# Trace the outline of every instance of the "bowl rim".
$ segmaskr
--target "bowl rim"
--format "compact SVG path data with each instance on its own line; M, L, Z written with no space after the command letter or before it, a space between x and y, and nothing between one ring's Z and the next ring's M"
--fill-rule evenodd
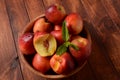
M62 74L58 74L54 75L44 74L34 69L26 60L24 56L20 50L18 48L20 56L21 60L19 60L23 62L23 64L24 64L34 73L42 77L47 78L55 79L68 77L73 75L74 74L78 72L84 67L87 62L87 59L80 67L76 67L78 68L73 70L73 71L66 75ZM23 28L22 32L19 32L18 35L18 39L19 37L19 36L30 31L31 29L31 27L32 29L35 22L36 21L40 18L45 17L45 14L43 14L37 17L31 21ZM85 28L87 27L83 27L85 30L87 34L87 38L88 38L90 42L90 47L92 43L90 34L89 31Z

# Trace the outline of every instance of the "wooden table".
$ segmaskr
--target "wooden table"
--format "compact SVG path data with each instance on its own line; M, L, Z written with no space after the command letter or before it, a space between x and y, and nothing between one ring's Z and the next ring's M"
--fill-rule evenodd
M63 5L68 13L75 12L79 13L82 17L85 25L89 25L87 28L89 29L92 39L92 54L91 54L87 63L83 69L79 72L72 76L68 78L62 79L63 80L120 80L120 0L0 0L0 80L49 80L36 75L27 68L23 67L26 65L23 65L20 58L19 57L18 43L17 41L19 32L22 31L26 24L28 23L36 17L44 13L45 9L50 5L54 3L57 3Z

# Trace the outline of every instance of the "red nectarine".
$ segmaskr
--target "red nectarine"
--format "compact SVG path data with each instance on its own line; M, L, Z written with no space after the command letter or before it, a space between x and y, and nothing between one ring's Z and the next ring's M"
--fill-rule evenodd
M19 47L22 53L27 55L30 54L36 53L36 52L33 45L33 37L34 37L33 33L26 33L24 34L19 37L19 42L18 40Z
M66 12L63 6L56 4L54 4L49 7L48 8L45 13L45 16L48 20L49 21L55 24L60 24L65 17L66 16Z
M34 25L33 30L34 33L38 31L43 32L50 32L52 29L52 25L51 27L50 23L45 21L45 18L41 18L37 20Z
M70 33L73 34L78 34L82 31L83 27L83 21L80 15L76 13L72 13L70 14L65 18L66 26L67 26Z
M75 45L80 49L78 50L73 49L75 48L69 47L70 52L72 55L76 60L79 64L86 60L90 54L91 49L91 45L88 40L88 39L81 37L76 37L76 39L74 39L70 42Z
M65 54L59 55L56 54L53 56L52 57L50 60L50 65L54 72L56 72L58 74L66 74L70 72L74 69L75 65L73 59L72 58L68 52L63 53Z
M44 57L40 56L38 53L36 54L35 55L32 62L33 67L37 70L43 73L47 72L50 68L51 68L49 63L50 61L50 59L46 57Z
M55 30L50 33L55 37L55 38L57 41L58 45L61 45L64 41L62 37L62 30Z

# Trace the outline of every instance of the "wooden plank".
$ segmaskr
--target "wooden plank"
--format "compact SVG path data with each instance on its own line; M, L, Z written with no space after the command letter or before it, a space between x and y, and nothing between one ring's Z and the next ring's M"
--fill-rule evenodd
M115 10L119 15L120 13L120 1L118 0L110 0L110 4L112 1L112 6L114 6ZM119 22L118 24L117 22L117 26L120 26L119 24L120 24ZM117 16L120 18L120 15Z
M31 21L33 19L37 16L43 13L44 13L44 8L45 10L48 6L54 3L56 3L63 4L63 6L67 8L67 13L70 13L71 11L78 12L82 16L85 21L88 21L84 24L87 24L91 26L87 28L89 29L92 35L93 43L93 48L91 57L90 55L89 63L78 73L74 75L76 76L71 76L70 78L66 78L67 80L71 79L73 80L77 80L82 79L80 80L85 80L89 79L94 80L98 79L99 80L115 80L119 79L117 73L116 68L119 72L119 63L117 63L117 62L119 58L119 54L113 54L119 52L120 48L119 43L120 43L119 38L120 37L118 31L119 31L116 25L119 26L119 24L114 16L112 16L114 13L116 15L118 11L115 13L113 11L113 14L107 14L107 13L109 10L106 12L103 6L102 5L101 7L101 2L95 0L91 1L90 0L86 1L82 1L83 5L77 0L74 2L71 0L65 0L67 1L62 0L62 3L61 2L60 0L46 1L48 0L36 0L32 1L28 0L18 0L20 1L12 0L6 0L7 8L8 14L9 12L9 17L13 32L14 33L15 41L17 41L18 34L17 33L22 30L25 25L29 22L29 17ZM37 75L24 65L22 63L22 68L24 79L25 80L50 80L41 77L38 75ZM18 64L18 58L14 55L17 58L15 58L8 62L6 65L8 65L11 63L8 63L13 61L12 68ZM8 75L0 75L0 79L4 77L6 80ZM8 48L1 50L6 52L4 53L10 52L10 50L6 51L7 49ZM11 69L9 68L7 68L6 72L3 73L8 74L10 74L7 72ZM107 5L105 4L104 6L109 6L110 4L113 5L113 4L107 2L105 3L109 3ZM4 29L3 29L2 33L5 33L6 28ZM1 35L0 36L7 36L8 32L7 34ZM2 40L0 40L1 41L0 43L6 43ZM0 63L2 64L2 62L4 59L2 58ZM112 46L116 46L116 48L110 47ZM9 26L6 24L4 23L3 25ZM5 57L9 59L10 56ZM69 3L71 5L66 5ZM2 17L0 21L2 22L2 21ZM5 69L0 69L1 70L3 70L1 72ZM24 7L24 3L25 1L25 5ZM3 19L5 22L6 20L5 18L5 20ZM94 78L94 74L95 76L96 78ZM4 2L0 3L3 4L3 3ZM0 56L4 56L2 55L0 55ZM113 6L112 7L114 10ZM85 11L84 9L85 6ZM111 33L113 34L108 34ZM15 52L14 50L13 53ZM115 64L115 69L114 67ZM12 74L14 73L9 73ZM43 3L44 1L44 5ZM45 8L44 7L45 4ZM84 4L84 8L83 6Z
M6 9L5 1L4 0L0 0L0 9L1 7L0 12L0 26L1 24L0 31L0 80L16 80L20 79L18 80L23 80L20 68L20 66L18 58L16 51L16 48L15 47L13 34L10 26L8 15Z
M119 78L119 77L116 70L113 65L111 61L113 60L109 57L109 52L107 51L105 45L107 43L103 41L106 41L108 37L110 37L109 31L109 29L111 34L111 32L115 32L113 31L118 29L111 30L109 26L110 25L109 23L105 25L107 19L108 20L109 20L112 25L115 26L112 21L110 17L107 14L103 6L100 1L96 0L81 0L82 4L84 5L85 9L89 16L89 20L90 19L93 26L90 30L92 31L93 38L93 42L96 44L93 46L93 55L90 56L92 56L90 60L90 63L93 69L94 69L94 73L95 73L98 80L118 80ZM110 38L109 39L113 38L112 37ZM111 48L113 47L111 46L110 46ZM109 45L109 42L108 43Z
M120 10L119 12L120 5L120 1L118 0L119 1L113 0L107 0L105 1L103 0L101 1L104 6L106 10L106 11L112 20L114 22L115 26L109 27L115 30L114 31L108 38L110 38L105 41L106 45L105 44L106 48L107 52L108 50L109 55L112 60L113 64L119 73L119 77L120 75L120 63L119 58L120 60L120 53L119 55L120 51L120 44L119 46L120 42L119 40L120 38L120 14L119 16ZM117 46L115 47L109 47L111 46ZM118 28L116 30L113 28ZM109 20L108 22L110 23ZM109 26L111 26L110 24Z
M23 2L23 1L21 2L23 7L23 4L24 6L24 8L23 8L20 8L23 13L24 11L24 9L25 8L26 9L26 13L23 14L22 15L26 14L28 16L28 17L25 17L25 18L29 19L27 18L29 17L30 20L31 21L37 17L38 16L39 16L44 13L44 6L42 2L42 0L24 0L24 3ZM25 64L29 64L26 62L24 63L22 59L21 62L22 65L21 65L23 73L24 79L25 80L45 80L47 79L43 78L35 73L33 70L33 67L32 69ZM16 12L19 12L18 8L17 10L16 8ZM15 5L14 7L19 7ZM19 16L18 19L20 18ZM24 19L23 20L24 22ZM27 23L28 25L28 22Z
M53 1L47 0L43 0L45 8L46 10L50 5L55 4L60 4L61 5L62 4L60 0L51 0Z
M44 7L43 2L42 0L25 0L24 3L25 1L25 5L29 16L30 20L32 20L38 16L41 16L39 15L44 14L44 9L45 11Z
M18 1L14 0L8 0L10 1L6 1L7 9L9 16L10 20L14 35L17 49L18 49L18 53L19 53L18 42L17 43L18 39L18 34L20 31L21 33L23 29L29 21L29 16L25 6L24 0L16 0ZM32 73L30 69L26 66L27 62L26 64L24 63L23 62L23 61L20 56L21 55L19 55L21 66L23 76L24 80L38 80L34 77L36 77L34 74L36 73ZM38 79L41 80L41 78Z
M16 44L17 46L17 40L18 42L17 38L18 40L18 33L22 31L25 26L29 21L29 18L26 10L25 7L23 0L16 0L18 1L14 0L9 0L11 1L6 0L7 11L9 16L10 23L12 28L15 39Z
M68 14L74 12L72 13L76 12L81 15L81 17L85 20L89 20L87 16L87 14L83 6L79 0L77 0L73 2L73 0L62 0L62 3L66 10ZM69 5L68 6L68 4L69 4Z
M102 3L106 10L106 11L116 26L113 27L118 29L115 31L119 30L117 31L120 32L120 14L119 16L120 12L120 1L118 0L104 0L106 1L102 0L101 1Z
M80 14L84 20L87 19L86 15L87 15L85 11L84 12L83 7L78 0L77 0L74 2L71 0L67 1L69 0L63 0L62 2L59 0L54 0L52 1L48 0L44 0L44 4L46 8L51 5L56 3L59 4L63 5L64 6L66 11L67 11L67 15L68 14L72 12L76 12ZM96 80L94 75L93 74L91 69L88 63L87 64L84 69L79 72L78 73L74 75L69 78L65 78L68 80L70 79L73 80L80 80L78 79L85 80L89 79L92 80ZM68 4L70 5L67 5Z

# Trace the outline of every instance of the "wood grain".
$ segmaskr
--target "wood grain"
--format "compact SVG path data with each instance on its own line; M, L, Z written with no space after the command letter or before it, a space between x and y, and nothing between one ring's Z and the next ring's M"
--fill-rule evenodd
M89 18L94 28L92 29L91 29L93 34L92 34L95 38L94 37L93 42L95 42L95 44L93 48L94 55L92 55L92 57L90 61L91 65L93 68L95 72L97 79L104 80L114 80L112 79L116 80L119 79L119 75L118 77L117 72L114 67L112 63L111 62L111 58L109 57L109 53L107 51L105 47L105 43L104 42L105 40L109 40L108 37L109 36L107 32L108 32L107 27L111 25L111 24L107 23L109 24L106 24L107 19L111 22L112 22L108 15L107 14L105 9L102 5L100 1L94 0L92 0L92 2L89 0L80 1L83 3L83 4L89 16ZM104 24L103 22L102 20L104 20ZM115 26L116 25L112 24L113 25ZM103 74L104 72L104 76Z
M38 16L44 13L47 8L51 5L56 3L64 6L67 13L68 14L72 12L76 12L81 15L84 21L84 26L86 26L90 32L92 39L92 54L91 54L85 67L79 72L72 76L68 78L62 79L62 80L120 80L120 59L119 61L120 55L120 5L120 0L70 0L0 0L0 80L54 80L52 79L47 79L40 76L34 73L35 72L25 65L29 63L23 63L19 54L18 42L18 36L19 32L21 32L27 23L28 23ZM61 79L57 79L60 80L61 80Z
M0 80L15 80L20 79L18 80L23 80L23 78L21 72L19 61L19 60L16 50L15 46L14 39L11 27L10 28L10 24L8 16L6 9L5 1L4 0L0 0L0 8L1 6L0 13L0 27L1 25L0 34Z
M120 62L119 60L120 54L119 55L120 50L120 46L119 48L120 41L117 39L120 39L120 16L118 12L119 12L119 10L117 11L116 9L119 9L120 7L120 4L119 6L116 4L118 3L120 3L120 1L115 1L117 0L113 1L109 0L104 1L102 0L102 2L108 14L112 20L114 25L110 25L112 23L108 20L105 22L109 25L108 26L110 26L109 29L112 29L107 33L111 33L110 34L108 38L105 42L106 43L105 46L108 53L114 66L117 70L118 72L119 77L120 75ZM109 47L111 46L117 46L115 47ZM118 6L114 6L115 4ZM119 7L119 8L116 8L118 7ZM108 25L106 25L104 25L106 26Z
M31 20L32 20L38 16L42 14L43 14L45 9L44 10L44 5L42 0L25 0L24 3L25 1L26 10L27 8L28 15L30 19Z
M21 32L25 26L29 21L29 18L26 10L25 7L23 0L16 0L18 1L14 0L9 1L7 0L6 3L8 14L12 29L13 34L15 41L16 46L15 47L17 48L17 52L19 52L18 49L19 51L18 46L18 41L17 43L18 39L18 35L20 31ZM22 71L23 79L25 79L24 76L25 78L24 73L24 72L25 71L21 70ZM22 62L21 61L21 66L19 66L23 68L22 65L23 66ZM19 80L17 79L21 80L23 80L18 78L15 80ZM20 57L19 58L20 60Z
M53 1L47 0L43 0L43 2L46 10L50 5L57 4L58 4L62 5L61 0L51 0Z
M105 8L105 9L107 13L110 17L114 23L115 24L114 29L115 27L116 31L120 32L119 29L120 31L120 14L119 16L120 10L120 4L119 7L117 3L120 3L120 1L118 0L107 0L103 1L105 0L101 0L102 3Z

